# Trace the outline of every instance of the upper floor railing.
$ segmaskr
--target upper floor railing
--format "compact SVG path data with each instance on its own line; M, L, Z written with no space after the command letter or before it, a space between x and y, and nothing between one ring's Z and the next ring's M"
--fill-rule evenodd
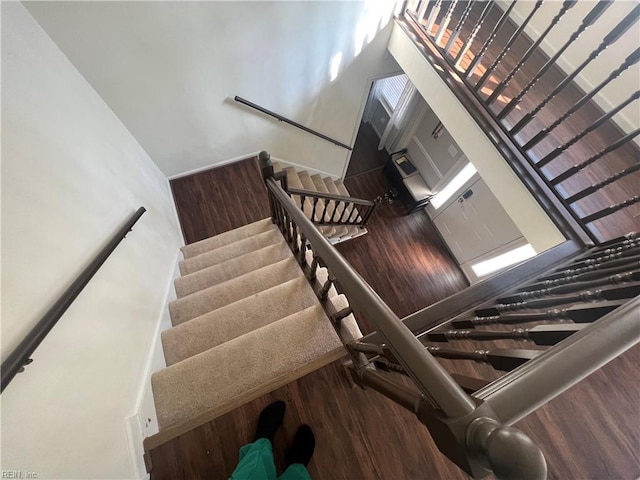
M550 1L520 2L422 0L406 2L405 14L397 20L427 52L426 56L441 70L449 85L490 138L505 138L509 151L501 150L514 169L529 169L538 177L541 188L534 192L540 200L545 190L551 192L560 210L570 215L569 224L578 225L596 244L640 227L639 217L632 206L640 202L640 149L634 140L640 132L636 126L623 132L614 122L621 113L637 111L640 95L637 79L630 83L623 75L640 61L640 46L621 40L638 28L640 5L631 6L621 18L616 18L614 26L591 49L593 42L579 43L595 29L601 31L602 20L615 2L604 0L588 4L588 9L576 24L574 11L578 1L554 2ZM584 92L576 82L607 49L626 49L622 59ZM604 91L614 89L624 92L624 98L606 112L594 101ZM559 67L568 49L578 51L576 45L584 50L576 67ZM550 37L556 49L549 53ZM544 15L552 19L541 26ZM520 160L525 166L514 164Z

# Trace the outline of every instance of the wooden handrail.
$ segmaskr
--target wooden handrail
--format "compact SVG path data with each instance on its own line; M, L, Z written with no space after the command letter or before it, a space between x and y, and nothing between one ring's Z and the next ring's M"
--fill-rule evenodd
M273 117L277 119L316 136L348 150L352 152L353 148L321 133L311 129L272 111L258 105L250 101L236 95L234 99L236 102L241 103Z
M405 369L411 376L422 393L432 399L435 404L439 406L445 415L452 418L464 416L474 411L475 406L470 398L417 339L373 289L353 268L306 216L273 178L266 178L265 183L274 200L285 210L287 215L297 226L298 231L312 246L315 253L321 258L328 269L337 279L352 305L374 324Z
M1 365L1 383L0 392L2 392L11 381L30 361L30 357L51 330L117 246L147 209L140 207L110 239L106 245L65 291L50 309L44 315Z

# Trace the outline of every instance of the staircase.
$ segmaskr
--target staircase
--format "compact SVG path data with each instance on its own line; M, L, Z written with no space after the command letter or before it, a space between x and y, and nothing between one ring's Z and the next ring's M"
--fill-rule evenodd
M346 316L336 330L325 313L325 308L341 311L350 307L344 295L339 295L333 286L326 293L324 308L280 231L268 218L183 247L184 260L179 263L181 277L175 280L177 299L169 305L173 328L162 332L162 343L167 367L153 374L152 386L160 433L144 442L147 448L172 438L334 361L347 354L337 330L346 342L362 337L353 315ZM328 278L327 269L316 265L315 276L322 284Z
M361 236L367 233L366 228L352 225L329 225L323 226L321 222L331 223L331 220L354 218L358 223L362 223L359 207L353 204L328 200L326 209L321 201L314 210L313 198L306 197L304 203L301 195L293 194L292 197L297 206L301 208L309 219L316 223L319 229L331 242L335 244ZM311 175L306 170L298 171L293 167L284 167L278 162L273 162L274 173L285 172L288 188L314 192L320 195L332 195L353 198L341 180L335 180L329 177L323 177L319 174Z

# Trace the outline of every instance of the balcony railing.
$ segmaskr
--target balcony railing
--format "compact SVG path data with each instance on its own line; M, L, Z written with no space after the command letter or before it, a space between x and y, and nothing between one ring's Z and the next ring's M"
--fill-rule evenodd
M488 136L506 136L514 156L525 162L561 206L596 244L640 227L640 149L634 140L640 132L637 125L624 131L615 123L620 114L637 112L640 95L637 78L629 82L636 64L640 61L639 44L629 46L629 34L638 28L640 4L630 8L619 18L612 17L612 1L592 2L576 24L577 1L554 2L550 1L520 2L422 0L409 2L400 23L439 63L453 81L447 82L450 87L466 91L457 98L469 97L484 110L480 122L490 118ZM603 79L584 92L576 82L608 50L625 49L622 61L603 74ZM604 90L624 92L623 99L606 112L595 101ZM585 49L583 39L613 19L614 27L595 42L596 47ZM570 49L574 55L584 49L578 66L561 69L563 57ZM550 37L556 50L549 53ZM552 18L541 27L541 18ZM473 117L473 108L468 108Z

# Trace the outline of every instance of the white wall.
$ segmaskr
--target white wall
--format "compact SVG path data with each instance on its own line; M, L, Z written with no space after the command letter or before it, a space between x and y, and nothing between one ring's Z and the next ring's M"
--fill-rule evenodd
M563 242L564 238L548 216L505 161L501 155L447 85L439 76L434 68L397 24L393 29L389 44L389 50L441 122L477 169L480 175L523 235L538 253Z
M334 175L341 175L349 156L348 151L234 102L233 97L238 95L347 144L353 145L370 78L399 71L398 66L385 50L391 27L389 20L394 1L369 0L357 1L182 2L27 2L26 7L128 128L166 175L171 176L264 149L274 156ZM338 78L330 82L330 62L338 54L342 55Z
M558 66L566 72L573 72L602 41L605 36L637 5L636 1L616 0L612 2L602 16L568 48L558 60ZM640 26L637 21L629 30L586 67L575 81L588 93L622 64L625 58L639 46ZM578 27L597 2L593 0L581 0L564 15L540 46L547 55L552 56ZM640 65L636 64L607 86L594 99L604 111L608 111L621 103L640 87ZM531 37L535 39L539 37L559 11L563 2L559 1L544 2L544 4L533 17L525 31ZM640 110L637 100L615 116L614 120L625 132L629 132L640 126ZM519 26L532 9L535 2L531 1L517 2L510 15Z
M19 2L2 2L2 356L3 360L13 348L126 219L141 205L149 210L114 252L34 354L32 364L9 385L2 395L2 470L34 471L41 478L133 478L135 470L130 460L124 419L132 415L153 416L153 411L136 412L157 327L161 320L181 238L168 181L140 145Z

